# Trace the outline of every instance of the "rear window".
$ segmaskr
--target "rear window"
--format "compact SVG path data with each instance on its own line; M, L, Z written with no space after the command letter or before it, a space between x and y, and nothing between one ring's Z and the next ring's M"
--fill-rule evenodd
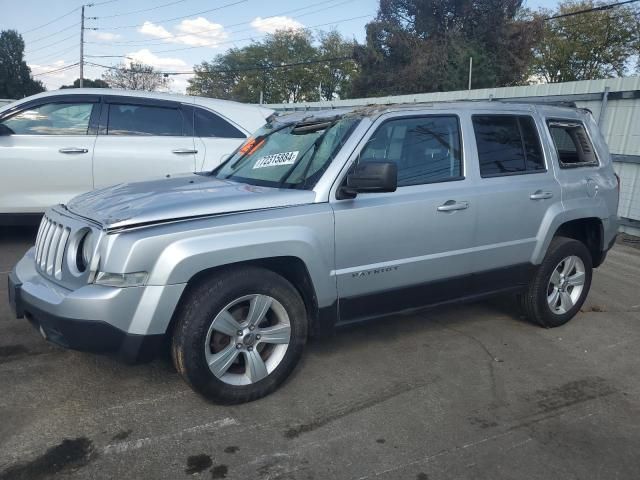
M545 171L544 159L536 127L533 118L529 116L505 115L473 115L473 124L477 147L481 176L489 177Z
M219 116L212 112L199 108L195 108L194 119L196 136L201 137L232 138L246 138L246 136L237 128Z
M566 168L598 165L598 160L591 142L582 123L568 120L549 120L547 123L557 152L559 163L561 168Z

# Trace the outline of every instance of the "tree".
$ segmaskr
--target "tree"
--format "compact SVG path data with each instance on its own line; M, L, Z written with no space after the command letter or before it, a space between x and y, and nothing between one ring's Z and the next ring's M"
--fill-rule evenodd
M321 94L324 100L332 100L336 98L347 98L350 93L351 82L357 75L358 71L357 64L353 61L344 59L353 59L356 43L355 41L348 41L343 38L336 30L329 32L323 32L319 34L319 38L320 44L318 48L318 57L326 59L334 58L338 60L317 64L318 79L321 87Z
M615 9L607 9L549 20L545 22L543 39L535 50L535 59L531 73L547 82L561 82L616 77L622 76L631 69L634 57L639 53L640 31L640 16L636 10L629 6L620 6ZM561 15L593 8L605 4L588 1L569 1L562 2L556 11L543 10L539 13L546 17Z
M30 69L24 60L24 51L25 45L21 35L16 30L5 30L0 33L0 98L10 98L17 99L32 95L46 90L44 85L39 81L32 78Z
M314 38L309 31L302 30L282 30L269 35L261 42L254 42L247 47L230 49L225 53L216 57L210 62L205 62L195 67L196 75L190 80L187 92L191 94L247 102L258 102L262 93L263 100L268 103L311 101L322 99L332 99L347 94L349 81L355 72L355 66L352 61L334 60L325 62L324 60L352 56L354 44L345 40L335 32L319 35L319 45L314 44Z
M165 90L168 88L170 81L162 72L157 71L154 67L140 63L133 62L129 65L122 64L104 73L102 79L112 88L135 90L152 91Z
M108 83L103 80L99 79L92 80L90 79L83 79L83 88L110 88ZM80 80L79 78L74 81L72 85L64 85L59 88L61 89L80 88Z
M367 25L366 45L356 48L356 57L361 71L353 86L355 95L364 96L441 91L467 88L469 57L473 57L473 88L522 84L526 80L532 58L532 49L540 34L540 21L532 17L522 7L522 0L381 0L377 18Z

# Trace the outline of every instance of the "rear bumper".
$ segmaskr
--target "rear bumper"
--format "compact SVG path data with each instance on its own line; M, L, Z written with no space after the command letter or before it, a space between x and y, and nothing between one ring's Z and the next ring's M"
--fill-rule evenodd
M9 302L17 318L26 317L35 328L48 340L66 348L84 351L112 353L128 363L148 361L158 353L164 342L166 328L183 287L178 288L162 287L147 287L117 288L89 285L72 292L56 285L41 276L35 269L32 251L29 251L10 274L8 281Z

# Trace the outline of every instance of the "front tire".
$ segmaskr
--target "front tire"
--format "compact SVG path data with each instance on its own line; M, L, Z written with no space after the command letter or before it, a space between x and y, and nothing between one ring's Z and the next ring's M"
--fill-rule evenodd
M521 305L526 317L530 320L546 328L554 328L565 324L575 316L582 306L588 294L592 278L592 259L589 251L583 243L576 240L564 237L555 237L551 242L543 263L539 267L529 284L526 292L520 296Z
M257 267L242 267L221 270L189 292L182 305L172 339L172 357L177 370L192 388L215 403L231 404L248 402L267 395L275 390L289 375L299 361L307 338L307 318L305 306L299 293L286 279L271 271Z

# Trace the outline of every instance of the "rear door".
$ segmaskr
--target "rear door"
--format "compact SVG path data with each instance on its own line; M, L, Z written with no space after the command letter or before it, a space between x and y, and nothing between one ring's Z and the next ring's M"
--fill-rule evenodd
M475 269L479 272L478 279L481 285L483 280L482 272L491 277L491 282L484 282L491 289L504 288L524 282L536 245L536 238L546 233L546 220L553 217L552 211L562 211L560 186L555 178L548 152L544 150L540 141L540 132L545 128L536 114L524 112L503 113L487 112L477 112L472 115L472 120L477 158L475 168L479 168L477 247L483 254L476 257Z
M195 160L196 151L192 134L192 127L179 102L121 96L106 96L100 123L100 128L94 155L94 177L96 189L102 187L118 183L164 178L176 174L196 171Z
M193 119L196 145L198 150L196 160L198 171L210 171L224 161L248 136L237 126L217 113L196 105L193 109Z
M92 173L92 162L101 97L88 95L65 95L45 98L24 105L6 113L0 121L6 134L0 137L0 213L31 213L42 212L51 205L66 202L72 198L93 188Z

